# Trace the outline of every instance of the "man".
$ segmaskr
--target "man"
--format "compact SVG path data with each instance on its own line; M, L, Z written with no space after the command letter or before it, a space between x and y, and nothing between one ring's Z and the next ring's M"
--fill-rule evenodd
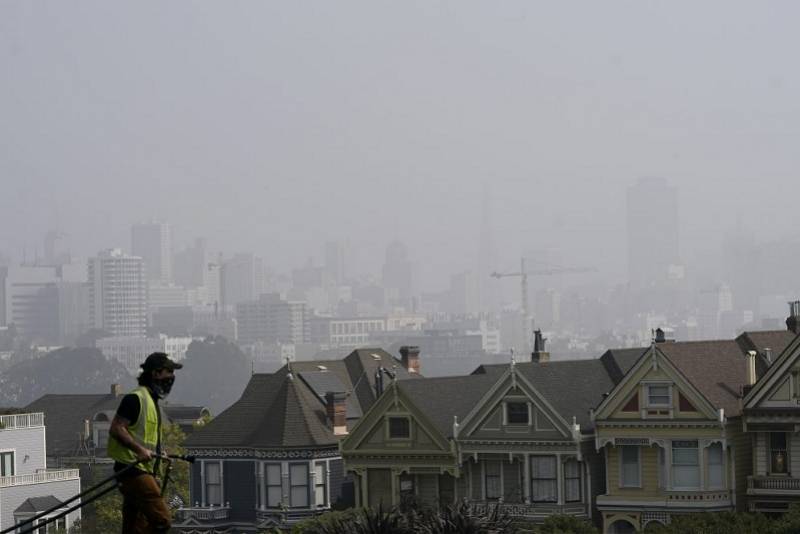
M108 454L115 462L114 471L119 472L128 469L118 477L123 498L123 534L166 533L171 527L171 514L162 496L156 478L164 452L162 446L162 417L158 402L169 394L175 379L174 371L183 365L170 360L166 353L156 352L149 355L141 366L142 370L138 379L139 386L123 398L109 429Z

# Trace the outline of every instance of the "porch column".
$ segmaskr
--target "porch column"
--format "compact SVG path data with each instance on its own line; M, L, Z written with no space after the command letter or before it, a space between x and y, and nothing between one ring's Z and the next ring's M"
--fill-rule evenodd
M531 477L530 455L526 453L524 456L524 474L523 489L524 501L526 504L530 504Z
M557 484L558 500L557 504L560 506L564 504L563 490L564 484L564 473L562 461L561 454L556 454L557 462Z
M366 508L369 504L368 493L368 469L365 468L362 475L361 480L361 484L362 506Z
M397 506L399 503L399 471L395 469L391 469L390 480L391 478L391 501L393 506Z

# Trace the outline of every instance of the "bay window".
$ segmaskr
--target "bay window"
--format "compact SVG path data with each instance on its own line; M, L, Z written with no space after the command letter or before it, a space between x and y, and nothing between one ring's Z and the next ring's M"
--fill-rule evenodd
M557 465L555 456L531 456L531 498L533 502L558 502L557 476Z
M641 487L640 474L640 450L638 446L624 445L620 447L620 487Z
M581 465L576 459L569 459L564 465L564 484L565 502L581 502Z
M222 506L222 469L221 462L204 462L205 499L205 503L210 506Z
M724 475L723 452L722 445L719 443L715 443L707 448L708 460L708 471L709 475L708 486L711 488L720 488L724 487Z
M309 465L306 463L297 463L295 464L289 464L290 486L290 507L305 507L309 506Z
M269 508L275 508L280 507L282 500L281 465L280 463L269 463L265 465L266 493L266 506Z
M700 487L700 474L698 452L698 444L697 440L672 441L672 487L679 489L696 489Z
M323 507L327 506L327 492L326 479L326 462L315 462L315 503L317 507Z

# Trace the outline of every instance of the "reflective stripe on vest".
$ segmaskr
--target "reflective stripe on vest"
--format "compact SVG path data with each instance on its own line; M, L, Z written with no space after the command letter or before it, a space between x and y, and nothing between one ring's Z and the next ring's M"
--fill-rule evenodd
M159 419L158 408L146 386L139 386L130 393L138 397L140 405L139 416L127 429L136 442L153 451L157 449L159 442ZM107 448L108 455L116 461L126 464L136 463L137 457L133 451L120 443L113 436L109 436ZM154 473L156 466L156 459L138 464L144 470Z

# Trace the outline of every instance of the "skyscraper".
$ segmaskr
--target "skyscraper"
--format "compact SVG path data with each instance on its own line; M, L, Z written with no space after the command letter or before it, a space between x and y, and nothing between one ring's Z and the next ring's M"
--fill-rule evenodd
M105 330L113 336L145 336L147 321L147 284L144 261L141 257L125 255L120 249L111 249L101 252L97 257L89 259L88 268L90 311L90 321L93 327Z
M153 221L133 225L131 230L132 248L132 255L141 257L145 261L147 279L164 283L172 282L172 256L171 231L169 223Z
M408 257L408 249L402 242L395 240L388 245L386 253L386 258L382 272L383 286L394 298L403 301L409 300L413 296L414 288L413 264Z
M678 235L678 204L677 189L667 184L664 178L641 178L637 184L629 187L627 191L627 249L629 282L632 289L640 289L666 280L671 266L679 264Z

